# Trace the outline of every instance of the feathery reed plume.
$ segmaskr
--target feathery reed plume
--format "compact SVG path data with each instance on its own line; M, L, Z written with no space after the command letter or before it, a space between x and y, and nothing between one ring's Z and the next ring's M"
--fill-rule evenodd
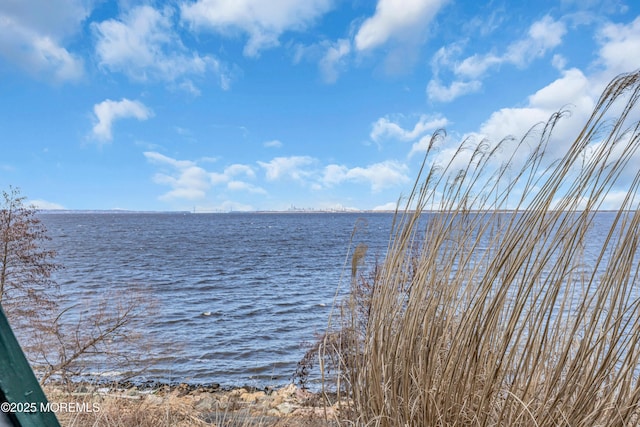
M366 317L353 301L344 309L341 327L350 333L337 349L340 353L339 380L347 385L355 425L398 426L493 425L516 426L558 426L630 425L640 422L640 304L638 256L640 220L638 193L640 171L628 183L619 209L594 231L594 225L605 197L623 181L619 178L640 146L639 124L632 120L640 92L640 71L619 76L606 88L582 131L561 158L549 164L545 155L555 127L565 112L555 113L547 123L536 126L520 140L506 139L497 143L464 141L451 160L441 166L432 161L436 145L445 133L434 134L420 174L404 208L397 211L386 256L372 277L367 300ZM352 266L353 277L364 255L356 249ZM528 146L533 146L524 161L519 158ZM503 163L498 164L499 156L510 152ZM607 120L612 110L617 113L614 121Z

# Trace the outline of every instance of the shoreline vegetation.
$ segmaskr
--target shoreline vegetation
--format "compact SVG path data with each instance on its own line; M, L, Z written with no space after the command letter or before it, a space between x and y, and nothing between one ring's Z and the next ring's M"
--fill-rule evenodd
M320 395L290 384L285 386L258 388L252 386L234 387L223 387L218 384L202 385L181 383L177 384L150 383L140 384L124 382L101 383L81 382L70 384L47 383L43 388L50 404L62 426L124 427L191 426L223 426L246 427L252 426L273 427L329 427L338 426L339 413L344 404Z
M349 403L349 425L385 427L406 426L616 426L640 424L640 254L640 172L637 168L640 146L640 124L637 103L640 98L640 71L618 76L607 86L581 131L570 144L556 139L555 131L568 111L557 112L545 123L538 124L519 140L510 136L498 142L468 138L449 157L439 158L439 148L446 139L444 131L433 134L420 175L395 217L386 256L370 270L362 273L367 247L353 242L349 298L333 310L329 329L317 349L321 371L338 385L332 388ZM596 213L612 195L619 201L611 223L598 231L600 238L592 239ZM567 148L558 155L558 146Z

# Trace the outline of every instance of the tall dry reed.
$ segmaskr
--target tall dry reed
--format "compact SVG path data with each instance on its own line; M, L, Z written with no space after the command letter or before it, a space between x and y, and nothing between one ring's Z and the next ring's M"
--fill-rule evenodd
M396 212L389 249L366 287L366 298L354 291L332 327L339 332L327 335L322 353L338 359L338 370L328 373L347 394L351 403L351 422L356 425L389 426L501 425L506 426L607 426L640 424L640 283L637 254L640 235L640 215L638 208L639 167L629 164L640 143L639 125L632 120L640 92L640 71L620 76L607 87L582 131L561 158L549 164L545 155L561 112L532 130L521 140L507 139L493 145L485 141L473 145L466 140L450 162L438 165L431 160L444 133L435 133L419 178L403 209ZM600 240L593 240L594 219L606 196L623 184L619 176L635 166L631 179L626 179L625 195L607 230L599 230ZM363 253L356 253L353 260L353 289L362 289L356 271Z

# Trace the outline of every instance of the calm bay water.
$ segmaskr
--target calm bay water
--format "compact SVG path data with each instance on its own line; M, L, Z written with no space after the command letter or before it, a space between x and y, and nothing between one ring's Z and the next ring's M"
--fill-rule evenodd
M51 245L58 251L57 261L66 268L55 274L64 298L63 305L72 307L68 314L87 308L98 296L107 296L115 307L122 301L122 292L138 295L153 303L144 313L136 325L142 347L129 349L139 370L133 381L184 382L201 384L219 383L225 386L252 385L259 387L280 385L289 382L309 343L325 329L348 252L350 239L357 226L353 244L367 243L369 261L383 258L387 248L393 216L389 214L315 213L260 214L254 213L212 214L69 213L65 214L41 214L52 238ZM585 242L584 267L594 266L615 214L604 212L597 214ZM108 358L93 360L86 372L117 374L121 367ZM349 285L342 283L343 293ZM484 240L477 250L483 251Z
M135 357L138 365L146 369L134 379L167 382L218 383L228 386L249 384L257 386L276 385L289 381L305 351L304 343L313 341L316 334L325 328L343 268L354 226L359 224L354 243L367 243L370 255L383 256L387 246L392 219L390 214L317 213L255 214L242 213L214 214L69 213L40 215L52 238L51 244L58 254L57 261L65 267L55 275L68 305L78 309L102 294L111 299L115 308L122 292L141 293L154 302L137 325L144 351L137 350ZM111 372L118 369L106 360L88 368L89 372Z

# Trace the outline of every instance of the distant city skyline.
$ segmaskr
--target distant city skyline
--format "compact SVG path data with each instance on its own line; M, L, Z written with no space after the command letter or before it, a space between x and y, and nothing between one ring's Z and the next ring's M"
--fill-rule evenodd
M497 141L511 134L517 137L561 108L572 113L560 123L549 151L559 153L575 137L607 83L618 74L640 68L640 4L632 1L542 1L538 2L427 0L271 0L184 0L139 2L104 0L27 0L0 2L0 190L15 186L41 209L161 211L288 211L292 205L320 210L393 210L399 198L411 190L432 132L446 128L447 136L438 148L436 161L446 161L463 139ZM621 196L614 188L602 208L613 208Z

